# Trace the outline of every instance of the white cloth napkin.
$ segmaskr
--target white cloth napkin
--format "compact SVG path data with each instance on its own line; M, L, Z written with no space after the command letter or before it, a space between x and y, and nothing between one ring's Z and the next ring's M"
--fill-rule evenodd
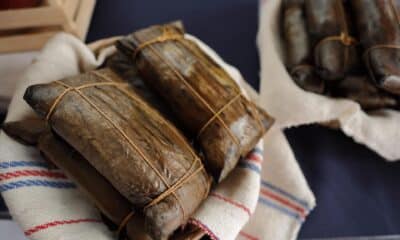
M16 83L20 76L23 71L26 67L30 65L35 56L37 56L38 52L24 52L20 53L12 53L0 54L0 112L4 111L5 113L6 108L10 101L14 91L15 91Z
M279 129L273 129L267 135L265 143L265 158L264 162L262 141L244 160L243 158L230 175L211 192L208 198L189 221L202 228L213 239L229 240L238 239L294 239L304 218L314 206L314 199L286 141ZM36 149L24 146L14 141L4 134L0 132L0 189L13 218L22 228L26 236L32 239L49 240L76 240L80 239L91 240L115 239L113 234L101 223L98 212L90 203L60 171L49 170ZM78 74L95 68L101 64L107 55L114 51L114 47L107 47L114 39L101 41L91 44L89 48L71 35L61 34L51 40L45 47L32 65L24 72L11 103L6 121L14 121L35 114L22 99L26 87L32 84L47 82ZM194 40L213 58L231 74L234 79L243 84L248 90L249 95L255 97L254 91L245 84L239 72L234 68L228 65L213 51L200 41L190 36L185 36ZM250 223L241 231L241 230L251 217ZM265 170L261 171L263 165Z
M353 101L344 99L334 99L302 90L293 81L286 70L281 58L284 49L283 42L279 35L280 12L281 0L261 0L259 11L259 29L257 41L259 49L261 69L261 104L270 114L276 118L277 124L280 128L287 128L301 125L326 122L336 120L339 122L341 130L347 135L351 137L357 142L365 145L389 161L400 160L400 149L397 144L400 138L400 112L392 110L382 110L372 113L366 113L360 108L359 104Z

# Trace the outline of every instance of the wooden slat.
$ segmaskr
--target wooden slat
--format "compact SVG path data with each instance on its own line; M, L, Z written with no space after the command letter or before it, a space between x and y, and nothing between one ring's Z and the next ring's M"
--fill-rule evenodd
M27 34L23 34L15 36L4 37L4 36L0 38L0 53L12 52L25 51L36 50L42 48L45 43L53 36L57 33L59 32L56 31L48 31L50 32L46 32Z
M76 22L78 37L80 37L83 41L86 37L87 33L92 16L96 2L96 0L82 0L80 4L78 14L77 13L75 24Z
M60 7L47 6L46 7L42 7L22 9L12 10L0 11L0 30L5 30L26 28L47 26L62 25L64 24L66 20L65 16L62 11Z
M67 32L71 33L84 40L86 36L88 29L95 5L96 0L43 0L43 4L41 7L0 11L0 32L3 31L3 34L0 38L0 52L12 52L19 51L36 50L41 48L47 40L62 29ZM30 29L36 33L18 33L18 31L7 31L11 30L26 29ZM8 32L12 35L4 35Z

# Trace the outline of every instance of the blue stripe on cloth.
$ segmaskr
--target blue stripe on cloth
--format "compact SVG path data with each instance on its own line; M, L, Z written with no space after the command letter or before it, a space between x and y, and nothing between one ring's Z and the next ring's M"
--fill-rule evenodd
M10 190L11 190L23 187L27 187L38 186L43 187L58 188L63 189L76 188L75 184L71 182L65 182L41 180L23 180L19 181L3 184L0 185L0 193Z
M250 152L252 153L256 153L261 155L262 157L263 153L263 149L262 151L261 149L257 147L255 148Z
M7 162L0 162L0 169L6 169L16 167L38 167L47 168L48 166L49 165L45 162L44 162L36 161L38 162L30 161L11 161Z
M262 173L261 172L261 170L257 165L250 163L242 161L240 161L238 165L238 167L248 169L257 173L258 174Z
M279 211L301 222L303 222L304 221L301 216L297 213L274 202L270 200L260 197L259 200L260 203L267 206Z
M310 211L310 208L308 204L305 200L300 199L297 197L287 192L282 189L278 188L278 187L273 185L269 183L264 180L261 180L261 182L262 186L266 187L282 195L299 204L304 207L307 211Z

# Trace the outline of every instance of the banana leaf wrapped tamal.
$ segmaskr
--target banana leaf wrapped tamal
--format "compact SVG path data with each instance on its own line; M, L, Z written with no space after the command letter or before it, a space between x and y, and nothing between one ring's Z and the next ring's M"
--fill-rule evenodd
M100 211L117 226L121 226L121 229L115 228L118 235L122 235L123 228L126 227L126 234L129 239L147 240L151 240L150 236L145 232L144 223L139 212L135 212L132 208L132 204L125 198L76 151L61 139L50 132L47 132L40 137L38 141L38 147L44 157L62 169L85 193Z
M350 3L353 9L361 43L364 49L364 60L369 71L370 76L378 86L392 93L400 94L400 32L399 1L389 0L372 0L367 2L363 0L351 0Z
M152 240L143 229L144 224L138 212L129 219L127 223L122 225L125 218L131 214L135 213L130 202L125 198L75 150L59 137L52 133L45 121L41 119L26 119L18 122L8 122L4 124L3 129L9 136L25 144L32 145L36 145L45 159L56 166L63 170L70 179L77 183L81 191L83 191L101 212L112 222L117 226L121 226L126 225L126 231L129 239L148 240ZM120 232L124 229L115 229Z
M283 33L286 45L286 64L293 79L296 83L298 85L305 90L322 94L325 90L325 86L324 82L316 73L313 65L312 54L306 23L304 11L304 0L285 0L283 3Z
M398 98L376 87L367 76L363 75L349 75L339 83L330 90L331 96L336 97L340 97L347 98L359 103L364 110L375 110L383 108L395 108L399 106Z
M111 68L114 72L118 74L121 78L128 82L143 99L154 108L158 110L161 114L179 128L180 128L179 123L172 111L170 107L161 99L159 95L146 85L142 78L138 76L138 72L137 68L130 57L118 51L108 58L105 64L105 67Z
M271 125L273 121L267 114L244 96L237 84L227 72L209 56L193 41L185 38L183 26L177 22L169 25L154 26L137 31L117 43L118 49L134 60L139 74L147 84L153 88L169 105L187 132L196 139L205 158L205 165L217 181L223 180L236 165L240 157L246 155L255 145Z
M187 141L174 126L140 98L138 94L109 69L104 69L46 84L33 85L27 89L24 98L38 114L46 119L53 130L77 151L126 198L132 203L135 208L143 213L146 231L155 239L166 239L180 226L186 222L188 218L197 208L208 193L210 185L209 177L204 169L201 161Z
M320 76L325 80L334 83L344 78L347 72L351 71L351 69L359 65L357 50L355 46L356 41L351 35L350 28L343 1L341 0L305 0L305 6L308 26L314 51L314 60Z
M125 198L92 166L75 150L59 137L52 132L44 120L36 118L33 119L25 119L21 121L5 123L2 128L9 136L25 144L37 146L44 158L62 170L71 179L72 179L107 219L113 223L112 229L120 236L125 236L130 240L153 240L147 233L144 228L144 219L140 212L134 211L130 202ZM186 226L185 228L178 231L169 239L173 240L178 239L182 240L197 239L204 235L204 232L194 226Z

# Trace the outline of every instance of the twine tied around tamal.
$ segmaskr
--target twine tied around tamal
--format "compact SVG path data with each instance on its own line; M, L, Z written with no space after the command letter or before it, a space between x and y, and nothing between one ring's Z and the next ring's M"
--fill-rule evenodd
M339 35L329 36L324 38L317 43L315 47L315 52L318 52L323 43L334 41L340 42L344 47L345 45L344 56L344 67L346 67L348 63L349 57L349 48L354 45L358 43L358 41L353 37L349 34L349 31L346 19L345 11L342 4L342 0L336 0L336 5L335 11L338 16L339 14L338 18L340 21L342 30L341 31ZM319 53L315 55L319 56Z
M86 96L81 90L86 88L104 86L114 86L124 94L133 100L140 103L142 107L146 107L148 111L155 111L146 105L145 102L125 89L129 84L121 82L115 82L105 75L98 72L93 72L91 73L107 81L103 82L89 83L77 87L73 87L61 81L55 81L55 83L66 88L54 101L45 117L46 121L50 120L57 107L63 98L70 92L75 92L109 122L127 141L145 161L158 176L166 187L166 190L151 201L143 208L145 209L155 205L163 200L167 197L172 194L178 202L179 205L182 211L182 219L186 219L186 214L182 202L175 192L177 190L190 180L201 171L205 171L204 167L200 159L193 150L173 126L172 128L169 123L166 124L178 138L187 148L194 158L194 160L191 164L190 168L186 170L185 174L178 179L171 187L165 178L142 151L127 135L112 119ZM122 231L134 215L134 210L124 217L118 226L116 233L120 235ZM208 186L204 194L204 198L207 196L210 189L207 181L206 185Z
M243 99L248 102L253 103L244 97L238 85L236 85L237 92L236 95L218 110L214 110L206 100L194 89L180 72L174 68L175 67L159 53L156 50L153 46L154 44L167 42L168 41L176 41L180 43L185 46L187 50L191 51L195 55L197 54L192 51L191 47L188 46L186 42L183 34L178 34L171 31L168 26L159 26L161 29L161 35L153 39L147 41L139 45L134 51L132 55L134 60L136 60L138 55L143 49L148 48L170 68L174 73L186 86L203 104L211 113L212 115L205 123L200 129L197 134L197 140L207 128L213 121L218 120L229 135L235 144L240 147L240 141L236 135L232 131L222 118L221 115L224 111L234 103L240 99ZM254 108L255 115L256 121L262 133L266 131L262 124L261 119L258 113L257 109ZM210 71L210 68L204 66L204 69ZM202 61L197 61L201 64L203 64ZM251 106L255 107L254 104Z

